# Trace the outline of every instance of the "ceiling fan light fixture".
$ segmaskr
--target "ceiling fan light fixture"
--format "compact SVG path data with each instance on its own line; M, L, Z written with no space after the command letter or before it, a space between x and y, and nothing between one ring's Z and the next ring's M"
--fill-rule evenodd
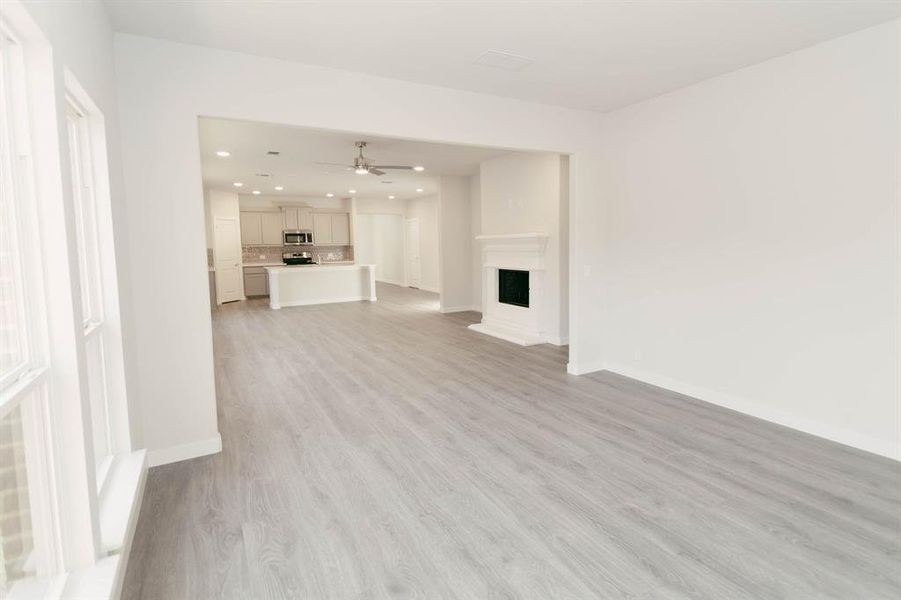
M357 167L354 172L359 175L365 175L369 173L369 172L368 168L362 167Z

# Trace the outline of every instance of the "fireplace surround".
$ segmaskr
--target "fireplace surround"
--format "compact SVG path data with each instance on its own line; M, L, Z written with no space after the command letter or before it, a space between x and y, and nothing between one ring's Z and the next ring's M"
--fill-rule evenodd
M475 237L481 247L482 287L482 302L483 310L481 322L469 326L473 330L525 346L547 342L545 323L549 316L545 314L546 304L543 295L545 271L545 258L548 236L545 232L492 235L485 234Z

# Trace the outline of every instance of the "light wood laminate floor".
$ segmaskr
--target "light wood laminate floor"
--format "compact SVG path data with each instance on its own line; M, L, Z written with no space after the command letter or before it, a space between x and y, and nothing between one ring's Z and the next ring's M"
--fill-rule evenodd
M576 377L565 374L566 349L546 345L523 348L465 329L477 314L440 315L436 295L380 284L378 302L269 310L264 299L223 306L213 317L219 420L224 447L222 454L151 469L122 597L129 600L457 598L475 599L555 598L866 599L901 598L901 471L895 463L608 373Z

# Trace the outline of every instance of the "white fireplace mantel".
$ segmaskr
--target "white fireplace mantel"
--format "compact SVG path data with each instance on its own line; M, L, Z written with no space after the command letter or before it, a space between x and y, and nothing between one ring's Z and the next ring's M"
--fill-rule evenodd
M481 262L483 277L483 317L481 323L470 325L473 330L522 345L531 345L547 342L542 323L542 313L544 302L542 295L548 234L535 232L509 234L482 234L475 237L481 247ZM498 269L529 271L529 307L515 306L498 302L497 291Z

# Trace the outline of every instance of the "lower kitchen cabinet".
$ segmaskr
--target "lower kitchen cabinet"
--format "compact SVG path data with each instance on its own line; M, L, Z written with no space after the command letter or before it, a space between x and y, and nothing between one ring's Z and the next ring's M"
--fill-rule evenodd
M244 267L244 294L246 297L257 296L269 296L268 279L268 275L263 267Z

